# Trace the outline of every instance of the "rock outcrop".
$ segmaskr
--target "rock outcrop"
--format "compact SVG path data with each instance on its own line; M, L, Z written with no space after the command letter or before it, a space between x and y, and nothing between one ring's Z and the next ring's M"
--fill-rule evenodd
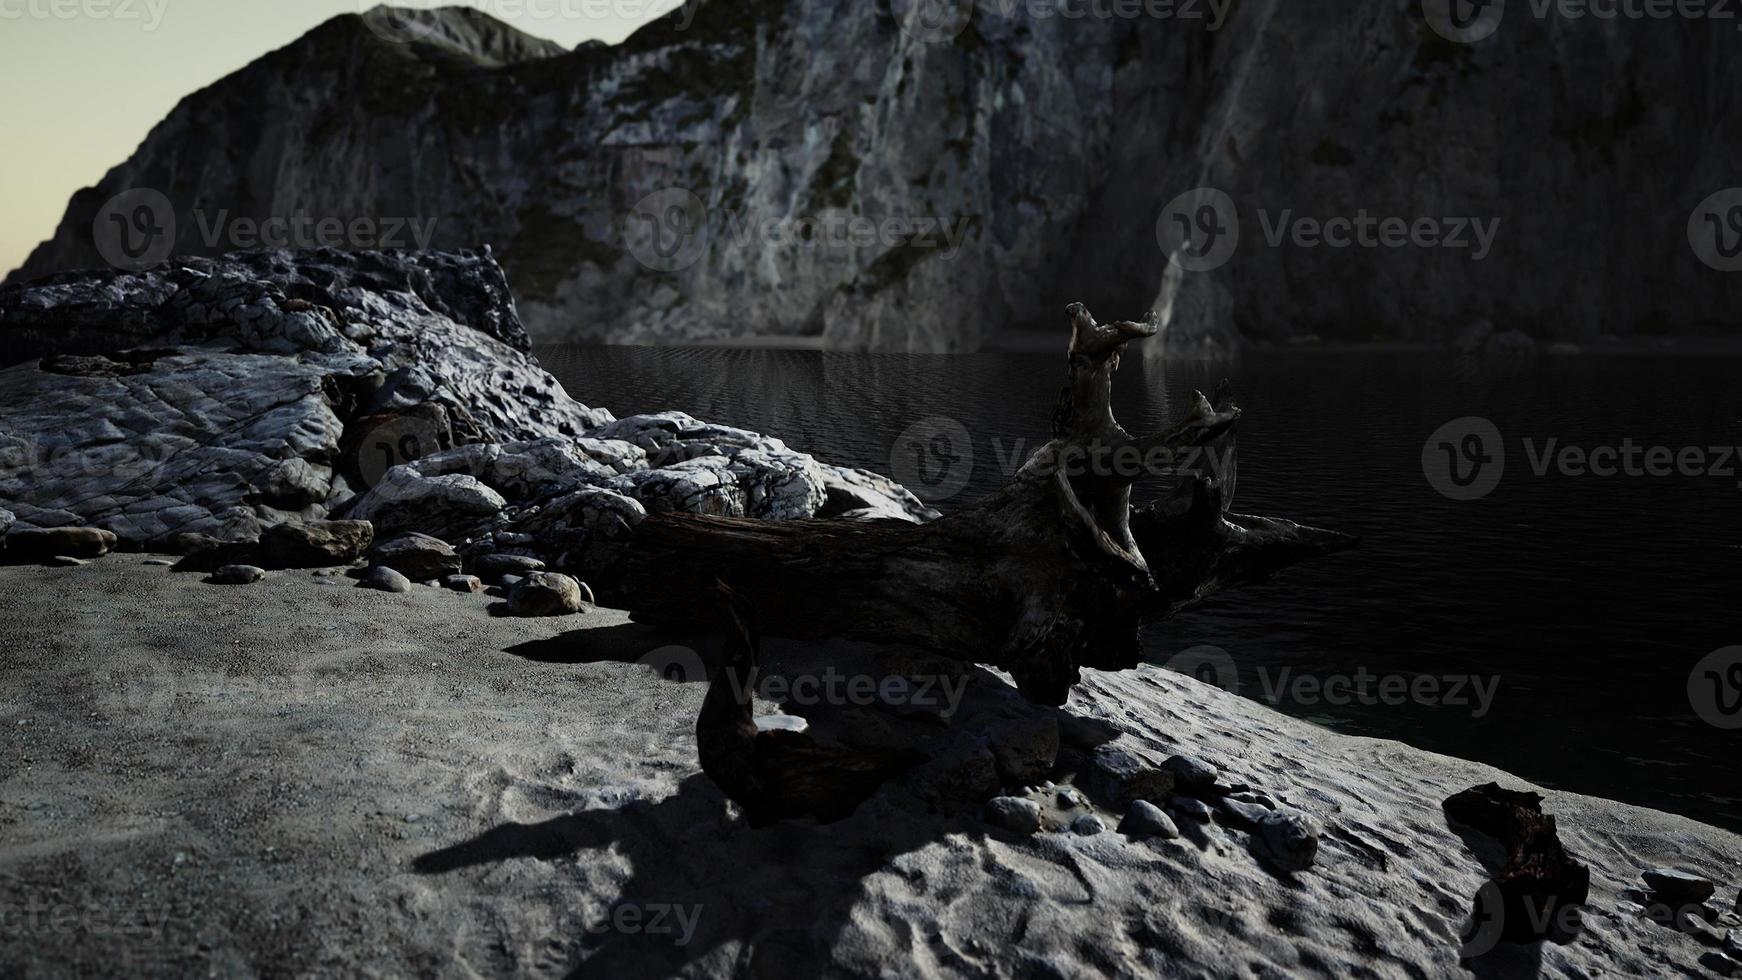
M262 232L302 244L335 236L350 247L496 244L534 334L544 340L669 341L759 333L814 336L838 347L940 351L974 349L993 331L1080 298L1094 308L1157 309L1168 345L1211 351L1246 338L1445 341L1478 319L1551 341L1735 322L1742 281L1703 264L1690 246L1690 218L1712 194L1732 184L1731 95L1742 81L1728 20L1569 19L1516 5L1493 36L1465 45L1436 32L1415 0L1358 0L1337 4L1088 4L1050 0L964 4L696 0L618 44L560 53L468 9L343 15L185 100L125 163L73 199L59 228L15 277L100 265L126 243L119 261L250 247ZM1205 185L1226 192L1241 238L1223 266L1168 274L1169 202ZM1430 219L1449 246L1328 247L1295 238L1296 221ZM1490 248L1478 249L1471 220L1499 223ZM941 26L924 18L942 6L958 15Z
M771 438L670 413L623 419L574 401L533 358L502 274L488 253L356 253L322 251L253 253L180 261L158 270L67 275L0 290L0 336L17 343L58 343L65 352L0 371L0 502L23 529L80 526L113 532L123 547L186 551L185 543L248 542L275 525L296 525L305 532L273 537L265 551L330 550L331 518L369 520L377 541L419 531L458 545L477 536L484 551L572 547L632 524L647 509L685 509L776 518L855 513L912 520L932 516L910 493L874 474L828 466ZM338 549L348 561L369 542L356 532Z

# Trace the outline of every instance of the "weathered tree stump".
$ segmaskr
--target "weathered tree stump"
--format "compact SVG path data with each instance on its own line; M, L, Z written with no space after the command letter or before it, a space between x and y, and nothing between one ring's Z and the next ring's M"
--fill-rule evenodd
M1444 801L1443 808L1450 819L1496 839L1506 854L1503 866L1492 873L1491 883L1499 898L1486 900L1478 891L1473 914L1478 919L1498 917L1497 937L1518 944L1546 938L1565 938L1569 923L1576 921L1576 908L1588 900L1590 870L1568 854L1558 838L1555 819L1541 812L1542 797L1536 793L1507 790L1492 782L1457 793Z
M1080 303L1068 308L1071 326L1068 373L1049 441L1030 458L1007 486L971 508L922 525L832 520L767 521L665 513L649 514L626 540L589 556L584 571L606 599L646 620L706 624L713 614L705 590L722 579L761 608L765 633L802 638L839 637L906 644L1007 670L1030 700L1062 705L1082 668L1127 669L1139 663L1138 629L1143 619L1164 617L1218 589L1259 579L1296 560L1348 548L1353 538L1284 521L1226 514L1232 483L1232 430L1241 414L1224 392L1215 403L1197 393L1189 417L1162 434L1135 438L1118 425L1111 411L1112 376L1128 343L1156 333L1151 323L1098 324ZM1184 471L1185 480L1176 496L1133 513L1128 498L1137 478L1160 470ZM1218 446L1229 464L1220 475L1204 473L1194 454Z

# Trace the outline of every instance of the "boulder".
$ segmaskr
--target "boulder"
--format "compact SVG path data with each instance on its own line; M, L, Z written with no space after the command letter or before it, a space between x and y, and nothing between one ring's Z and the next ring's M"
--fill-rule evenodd
M1253 846L1258 855L1279 869L1288 872L1304 871L1314 863L1321 833L1315 820L1299 811L1265 811L1253 829Z
M1710 880L1695 874L1674 868L1653 868L1643 872L1642 876L1654 900L1673 906L1678 906L1703 903L1715 893L1715 884Z
M1126 807L1134 800L1147 800L1158 803L1167 799L1174 789L1174 777L1132 750L1115 744L1104 744L1095 748L1090 755L1090 787L1118 807Z
M1098 816L1094 814L1081 814L1071 824L1071 831L1078 836L1095 836L1104 832L1106 828L1104 821Z
M1117 828L1120 833L1135 837L1154 837L1164 839L1173 839L1179 837L1179 831L1173 820L1156 805L1146 800L1134 800Z
M455 539L461 539L508 505L506 499L473 476L458 474L424 476L413 466L398 466L388 471L383 480L360 499L351 512L353 516L372 522L382 537L416 531Z
M586 594L577 580L565 574L539 571L529 574L514 585L508 595L508 608L510 613L517 616L536 617L566 615L584 611L586 607Z
M443 578L461 573L461 559L453 547L441 539L425 534L415 532L399 535L377 544L370 550L370 557L374 564L391 568L414 580L421 581Z
M367 568L358 576L357 587L397 593L409 592L412 586L411 581L397 571L385 566L375 565Z
M1181 796L1170 800L1168 804L1170 810L1177 816L1195 823L1206 823L1210 821L1213 814L1211 808L1201 800L1193 797Z
M85 558L102 557L117 545L117 536L111 531L93 527L14 528L7 533L4 540L6 556L15 559L38 559L62 556Z
M345 565L356 561L372 543L374 536L373 524L360 520L317 520L304 523L288 522L271 527L262 533L256 554L262 566L272 568L307 568Z
M1218 773L1216 769L1194 757L1185 755L1174 755L1163 761L1161 768L1172 775L1175 785L1187 790L1206 788L1214 785L1218 777Z
M908 771L905 777L906 785L921 799L937 810L948 813L977 806L997 793L999 782L994 756L983 738L964 738L951 743L936 757Z
M485 585L477 576L461 574L447 575L442 581L442 586L455 592L478 593L484 591Z
M994 798L986 803L983 813L984 821L993 826L1019 834L1033 834L1039 830L1041 822L1041 809L1038 803L1032 800L1019 797L1002 796Z
M265 570L256 566L241 564L233 564L220 567L214 570L210 578L211 582L217 584L235 585L256 583L262 580L266 574Z

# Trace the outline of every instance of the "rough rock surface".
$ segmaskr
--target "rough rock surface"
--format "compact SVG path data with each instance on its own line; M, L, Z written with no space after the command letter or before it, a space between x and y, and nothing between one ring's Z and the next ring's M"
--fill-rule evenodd
M530 617L560 616L581 612L586 608L586 596L580 583L570 576L559 573L537 571L529 574L513 584L508 596L508 610L512 615Z
M414 532L395 537L376 545L369 553L373 562L393 569L417 581L443 578L460 573L461 559L452 546L442 540L426 534Z
M174 254L245 247L230 230L238 219L408 217L401 244L427 231L432 248L496 243L534 333L544 339L678 340L751 331L819 336L838 346L940 351L976 348L991 330L1074 300L1129 310L1156 301L1172 345L1211 348L1250 338L1446 340L1477 319L1551 339L1735 321L1742 280L1703 266L1688 246L1689 215L1709 195L1731 185L1730 96L1742 82L1729 19L1531 16L1515 4L1493 38L1458 44L1432 29L1420 2L1121 4L1034 2L961 4L696 0L616 46L588 45L561 55L469 9L341 16L181 102L126 162L70 202L59 229L27 260L20 277L100 264L92 229L115 194L144 186L162 191L176 213ZM1476 262L1471 249L1271 247L1267 224L1375 217L1502 220L1491 252ZM1172 277L1157 232L1168 201L1200 185L1225 190L1237 209L1242 239L1226 266ZM855 216L880 225L868 233L804 234ZM1708 148L1690 163L1680 147Z
M287 568L325 567L348 564L361 556L374 540L374 527L366 521L312 521L275 525L262 533L255 555L268 567Z
M672 413L623 419L576 402L532 358L507 285L489 253L352 253L325 250L242 253L216 260L190 259L152 271L73 274L0 290L0 333L14 350L54 342L56 354L0 371L0 499L21 527L94 526L140 546L198 533L219 541L259 540L264 529L288 522L313 527L331 517L369 520L378 539L419 530L457 543L480 534L536 532L557 557L592 534L619 531L640 519L641 505L778 518L848 513L921 520L933 514L904 489L872 473L829 466L774 439Z

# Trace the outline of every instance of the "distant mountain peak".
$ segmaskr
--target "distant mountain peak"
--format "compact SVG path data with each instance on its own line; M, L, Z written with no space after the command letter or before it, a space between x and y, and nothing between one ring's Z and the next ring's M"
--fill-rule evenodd
M456 54L485 67L501 67L565 54L568 50L561 44L526 33L480 10L465 6L452 6L428 9L399 7L381 4L355 15L356 20L370 33L387 44L400 44Z

